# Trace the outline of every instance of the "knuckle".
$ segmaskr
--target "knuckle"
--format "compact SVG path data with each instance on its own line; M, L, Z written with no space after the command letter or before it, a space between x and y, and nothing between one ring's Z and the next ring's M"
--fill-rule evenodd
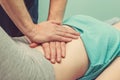
M57 50L57 56L61 56L61 50L59 50L61 49Z
M50 40L53 40L54 38L55 37L51 35L47 38Z
M49 47L49 44L45 43L44 45L43 43L43 47Z
M61 46L65 46L65 42L61 42Z
M63 36L66 36L66 33L63 33Z
M58 42L56 42L56 47L57 49L60 48L60 43Z
M55 43L54 42L50 42L50 46L52 50L53 48L53 51L55 47Z
M58 33L57 30L54 30L53 33L54 34L56 35Z
M55 55L53 54L52 53L51 58L55 58Z
M57 38L61 41L65 39L62 37Z

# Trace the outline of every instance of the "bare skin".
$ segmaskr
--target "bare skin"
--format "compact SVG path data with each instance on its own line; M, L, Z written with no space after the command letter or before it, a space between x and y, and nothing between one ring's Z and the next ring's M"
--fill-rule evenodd
M103 71L103 73L95 80L120 80L120 75L119 77L120 73L120 57L117 57L108 68Z
M62 58L64 58L66 53L66 43L63 41L52 41L48 42L42 43L42 47L44 51L45 55L45 56L49 61L50 59L52 63L59 62L57 63L61 62ZM66 8L67 0L50 0L50 4L49 9L48 19L47 20L49 21L54 20L55 22L55 24L61 25L62 24L62 20L64 16L65 8ZM34 44L33 47L37 46L37 44ZM57 55L57 56L54 55L58 54Z
M86 71L88 67L89 62L84 46L82 42L81 38L77 38L79 39L75 39L70 42L66 44L66 56L63 60L62 58L62 62L59 64L60 63L52 64L54 68L55 72L56 80L74 80L83 76ZM44 52L41 46L37 46L39 47L36 47L36 49L42 52L44 56ZM68 28L72 29L71 28L67 26L63 26Z
M54 40L61 41L70 41L71 37L75 36L74 33L76 34L76 32L73 32L69 30L65 31L67 30L61 27L59 26L61 25L51 24L56 21L55 20L53 21L48 21L42 22L38 24L35 24L33 23L31 18L25 6L24 1L25 0L8 0L10 1L6 0L1 0L1 5L7 13L8 15L12 20L18 28L18 29L22 30L20 31L24 33L22 34L24 34L32 41L37 43L41 43L51 41L56 41ZM64 36L65 32L68 35ZM47 34L45 33L48 32ZM45 36L42 36L43 35Z
M115 23L114 27L119 30L120 30L120 22L116 24Z
M72 46L75 44L73 43L78 44L77 42L79 42L79 44L83 44L82 43L82 42L80 38L76 40L74 40L66 45L67 49L66 50L66 55L69 57L67 57L62 61L64 62L62 66L62 64L53 64L55 71L56 75L56 79L59 80L74 80L79 77L83 75L87 69L88 61L86 53L82 45L83 50L82 51L78 49L78 51L76 50L77 52L76 52L76 56L73 56L75 52L73 54L72 50L70 54L69 51L75 48L73 47L67 47L67 45ZM36 26L38 25L34 25L26 9L24 3L23 5L23 0L0 0L0 5L1 3L3 8L4 8L11 18L23 33L27 35L31 40L31 41L39 43L41 43L41 38L38 39L39 35L37 35L36 35L37 33L38 32L38 34L41 32L37 31L36 30L41 30L39 29L38 28L39 27L35 27ZM120 74L118 69L118 67L116 71L116 66L120 65L119 64L118 62L120 61L119 57L102 73L97 79L98 80L119 80L120 78L118 74ZM66 32L65 30L63 31L63 29L60 29L60 31L61 32L63 32L62 34L59 33L60 34L58 35L62 35L62 36L56 38L56 36L51 40L51 39L46 41L48 41L57 40L66 41L66 42L70 41L71 38L69 39L65 37L62 37L64 36L63 34L64 33L68 33L67 37L71 37L74 35L70 36L71 33L73 34L76 32ZM50 31L54 34L51 35L47 35L50 37L59 34L57 34L53 33L54 32L52 30L59 27L57 26L59 25L53 25L52 23L48 23L55 27L52 27L49 29L53 29ZM61 71L66 68L65 74L67 75L65 75L63 74L64 73L59 71ZM85 61L80 63L82 64L74 63L74 62L76 62L77 61ZM71 66L73 67L70 68L66 67L71 64L72 61L73 63ZM78 56L84 56L79 60ZM13 6L13 2L14 3L17 2L19 3L15 5L15 3ZM12 10L11 11L10 7L13 7L11 8L15 10ZM33 26L36 28L36 29L33 30ZM75 47L80 47L80 45L79 46L75 45ZM112 74L112 73L115 73L114 77ZM22 5L21 5L20 1L22 1ZM59 72L61 73L64 75L59 74ZM18 6L22 6L21 7L18 8ZM45 42L44 40L43 38L43 42ZM23 12L19 11L22 10ZM35 31L37 32L35 33L34 33ZM58 30L57 32L60 32ZM78 55L77 53L78 52L79 52ZM76 65L74 66L72 66L72 65ZM32 36L36 36L35 37L34 37ZM73 60L68 60L71 59ZM83 67L80 66L82 65ZM31 35L32 33L33 35ZM37 36L37 39L36 37ZM41 49L42 51L42 48ZM59 67L60 66L62 67ZM74 69L76 70L73 70ZM82 70L84 71L81 71ZM113 71L114 69L114 72ZM69 72L70 71L72 72ZM75 73L77 74L74 74Z
M76 80L78 78L82 77L87 70L88 69L89 61L87 55L85 51L84 46L82 42L81 38L74 40L73 41L66 44L66 58L62 60L62 61L60 64L56 63L58 64L52 64L54 68L56 77L56 80ZM104 72L100 74L102 75L98 76L99 77L95 80L120 80L119 73L120 75L120 57L116 58L110 66L103 71ZM44 54L43 50L41 46L37 47L37 49L41 51L42 51L43 55L44 55ZM120 30L120 25L116 24L117 25L114 25L116 29ZM70 27L66 26L64 26L68 28ZM63 69L65 70L63 74ZM117 69L116 67L117 65ZM114 72L114 76L113 74ZM74 50L75 49L77 50Z
M54 64L55 60L56 57L53 55L58 54L57 59L58 57L57 62L60 62L62 57L65 57L65 48L66 50L65 44L66 46L65 42L68 42L72 40L73 39L78 38L79 34L77 32L61 27L62 20L64 15L65 8L66 6L67 0L50 0L50 4L48 17L47 21L42 22L38 24L34 24L28 12L24 3L24 0L0 0L0 4L3 8L14 23L23 34L29 38L32 43L31 42L30 47L35 47L41 43L42 43L42 46L46 55L48 55L49 54L53 56L45 56L47 59L51 59ZM60 47L56 49L56 45ZM62 53L62 54L59 53L63 52ZM67 35L64 35L65 34Z
M120 75L119 77L120 73L120 57L117 57L112 63L109 67L106 68L96 80L120 80ZM119 30L120 30L120 22L116 24L115 23L114 27Z

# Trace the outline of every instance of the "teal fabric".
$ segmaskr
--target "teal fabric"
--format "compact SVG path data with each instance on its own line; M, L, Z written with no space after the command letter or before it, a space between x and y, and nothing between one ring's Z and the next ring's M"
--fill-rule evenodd
M119 31L110 25L102 22L94 18L87 16L79 15L75 15L77 16L73 16L64 21L64 24L68 25L75 29L76 31L80 32L80 36L84 44L88 57L90 62L89 67L87 71L84 76L78 79L79 80L94 80L108 65L118 56L120 56L120 31Z

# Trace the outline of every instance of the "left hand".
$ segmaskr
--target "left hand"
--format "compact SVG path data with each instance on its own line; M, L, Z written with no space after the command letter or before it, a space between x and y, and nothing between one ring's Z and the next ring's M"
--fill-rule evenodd
M64 42L45 42L47 43L42 43L41 45L43 49L44 53L46 59L50 60L52 64L53 63L54 65L55 62L60 63L62 58L65 58L66 54L66 43ZM32 48L34 48L38 46L40 44L35 43L31 43L30 46Z
M42 43L42 47L44 51L45 55L45 57L49 60L54 64L55 62L60 63L62 58L64 58L66 53L66 49L65 42L45 42L47 43Z

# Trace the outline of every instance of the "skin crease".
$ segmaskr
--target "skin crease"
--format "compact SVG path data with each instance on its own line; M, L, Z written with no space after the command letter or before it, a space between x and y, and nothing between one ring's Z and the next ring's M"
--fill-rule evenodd
M36 35L37 33L36 34L33 34L33 32L32 31L35 31L33 30L33 26L38 26L33 24L32 20L31 19L27 11L26 11L25 7L23 7L24 5L22 5L19 3L19 1L23 1L23 0L0 0L0 4L2 4L2 7L4 7L4 8L14 22L24 34L26 34L31 39L31 41L36 42L40 41L41 39L40 40L37 40L35 41L35 39L32 39L33 38L33 35ZM119 57L97 78L97 80L120 80L119 74L120 74L120 71L119 71L120 70L119 68L120 68L119 63L120 62L120 58ZM64 79L61 79L61 77L59 77L59 75L56 75L57 77L56 77L57 80L74 80L76 77L79 77L73 74L70 74L68 75L68 77L67 77L63 75L63 77ZM84 64L84 65L86 69L84 70L84 67L80 68L81 70L83 70L82 72L77 72L77 73L83 73L78 76L82 76L87 69L87 66L86 65L88 63L87 56L83 55L86 58L86 64ZM12 1L18 2L20 5L19 6L21 6L21 8L18 8L18 4L14 5L11 2ZM71 43L71 45L73 45L72 42L74 43L74 41L80 40L80 38L76 40L73 40ZM65 39L63 40L63 39L61 41L69 41L67 37L67 40L66 40ZM5 6L7 1L9 3L9 5L7 4L7 6ZM10 7L12 7L12 9L15 9L15 11L10 9ZM53 29L54 28L59 25L54 25ZM68 59L66 55L66 58L64 59L65 60L64 62L67 61L65 59ZM59 74L57 73L57 69L55 70L56 74ZM23 12L20 11L18 11L22 9ZM20 15L16 13L22 13ZM71 75L72 75L71 78L68 78ZM116 27L118 25L119 26L119 24L116 24ZM29 29L24 29L24 28L29 28ZM55 46L54 43L51 44ZM117 29L120 29L118 26ZM29 35L33 34L32 36ZM59 20L59 19L56 19L56 20ZM59 21L56 21L56 22L59 22ZM28 33L31 32L31 34ZM48 46L50 43L48 43ZM118 68L115 67L118 66ZM75 68L75 69L78 69L78 68ZM114 73L115 75L112 74ZM52 25L52 23L50 23ZM22 26L24 26L23 28ZM76 72L77 70L75 70ZM69 74L70 72L68 72ZM64 77L66 77L65 79ZM81 43L82 46L82 43ZM67 48L66 51L67 51ZM63 1L61 0L61 1ZM23 12L25 12L23 13ZM25 20L23 21L23 20ZM27 30L25 31L25 30ZM40 42L40 43L42 43ZM59 45L61 45L59 44ZM67 53L66 54L67 55ZM57 65L55 64L57 66ZM54 67L55 68L55 66ZM68 71L70 71L68 70ZM67 71L66 72L67 73ZM60 0L59 1L60 1ZM2 2L3 1L3 2ZM16 6L16 7L15 6ZM15 14L15 15L14 14ZM26 15L27 14L27 15ZM52 18L52 17L51 17ZM20 27L19 26L20 26ZM21 28L20 27L21 27ZM37 30L37 29L36 29ZM63 29L62 29L63 30ZM39 32L39 31L38 31ZM63 31L64 32L64 31ZM66 31L65 31L66 32ZM73 32L74 33L74 32ZM59 34L60 35L60 34ZM38 37L38 36L37 36ZM31 37L32 37L32 38ZM55 38L54 38L55 39ZM57 39L58 40L58 39ZM81 42L81 41L80 41ZM66 45L67 46L67 45ZM84 50L83 50L84 51ZM71 54L72 54L72 53ZM82 55L82 54L81 55ZM72 56L71 57L72 57ZM68 60L69 61L69 60ZM62 61L63 62L63 61ZM54 65L54 64L53 64ZM75 65L75 64L74 64ZM79 65L80 66L80 65ZM73 71L74 71L74 70Z
M24 0L0 0L0 4L6 12L11 19L15 24L19 30L29 38L31 42L30 47L35 47L41 43L42 43L42 46L46 55L45 57L48 59L51 59L51 62L55 63L56 58L55 55L58 54L60 54L57 57L57 62L60 62L63 56L64 57L65 57L65 53L66 47L64 46L66 46L65 42L68 42L72 40L73 39L77 39L79 35L79 34L74 31L72 31L68 29L61 27L62 20L64 15L65 8L67 3L67 0L50 0L50 4L48 17L47 21L42 22L37 24L34 24L28 12L24 3ZM60 47L58 48L56 50L56 47ZM59 53L63 52L62 53L62 54ZM47 34L45 33L48 32ZM64 35L65 34L67 35ZM42 36L43 35L45 36ZM51 55L53 56L50 56Z
M34 24L25 6L24 1L25 0L8 0L10 1L6 0L1 0L1 5L8 15L12 20L21 32L27 36L32 42L41 43L51 41L57 40L58 41L63 41L67 42L70 41L71 38L75 38L72 36L75 36L76 32L72 32L69 30L66 31L64 28L60 27L60 25L53 24L53 22L55 22L54 18L53 21L52 18L48 18L51 19L51 21L46 21L36 24ZM64 36L65 32L68 35ZM49 32L47 35L46 32ZM52 8L53 9L52 7L50 10L50 12ZM58 5L60 3L59 1ZM44 37L41 36L44 35ZM40 27L45 27L43 28ZM66 37L71 37L69 38ZM50 14L52 14L51 12Z
M74 39L70 42L66 43L66 57L60 61L62 62L60 63L58 63L52 64L54 68L55 72L56 80L74 80L82 76L83 76L86 71L88 67L89 62L84 46L81 39L79 37L78 39ZM42 47L40 46L39 46L35 48L43 53L44 56L44 52ZM67 26L63 26L65 27L73 30L73 29ZM63 74L63 70L64 68L65 72ZM81 55L81 59L80 57ZM75 49L77 50L74 50Z
M84 46L80 38L76 40L73 40L73 41L66 44L66 55L65 59L62 59L62 62L59 64L60 63L52 64L54 68L56 77L56 80L75 80L80 77L84 75L84 74L88 68L89 62L87 55L85 51ZM119 73L120 75L120 62L119 64L120 60L120 57L119 57L114 60L116 61L113 61L111 65L103 71L104 72L100 74L96 80L120 80ZM116 24L113 26L117 29L120 30L120 23ZM35 48L38 49L36 50L42 51L42 52L44 56L44 52L41 46ZM66 70L65 73L63 73L63 69ZM65 26L63 26L69 28L71 27ZM76 47L76 50L73 49ZM80 58L79 56L81 56L81 60ZM69 66L74 66L72 67ZM78 50L77 48L78 46ZM117 65L117 69L116 67ZM114 72L114 76L113 74ZM77 44L79 45L76 45ZM78 64L79 63L81 64ZM75 73L77 74L74 74ZM61 75L62 74L64 75Z
M102 75L98 76L99 77L95 80L120 80L120 75L119 77L120 73L120 57L117 57L110 65L110 66L105 69L101 74ZM116 24L113 26L120 31L120 22ZM117 68L116 69L116 67L117 67Z

